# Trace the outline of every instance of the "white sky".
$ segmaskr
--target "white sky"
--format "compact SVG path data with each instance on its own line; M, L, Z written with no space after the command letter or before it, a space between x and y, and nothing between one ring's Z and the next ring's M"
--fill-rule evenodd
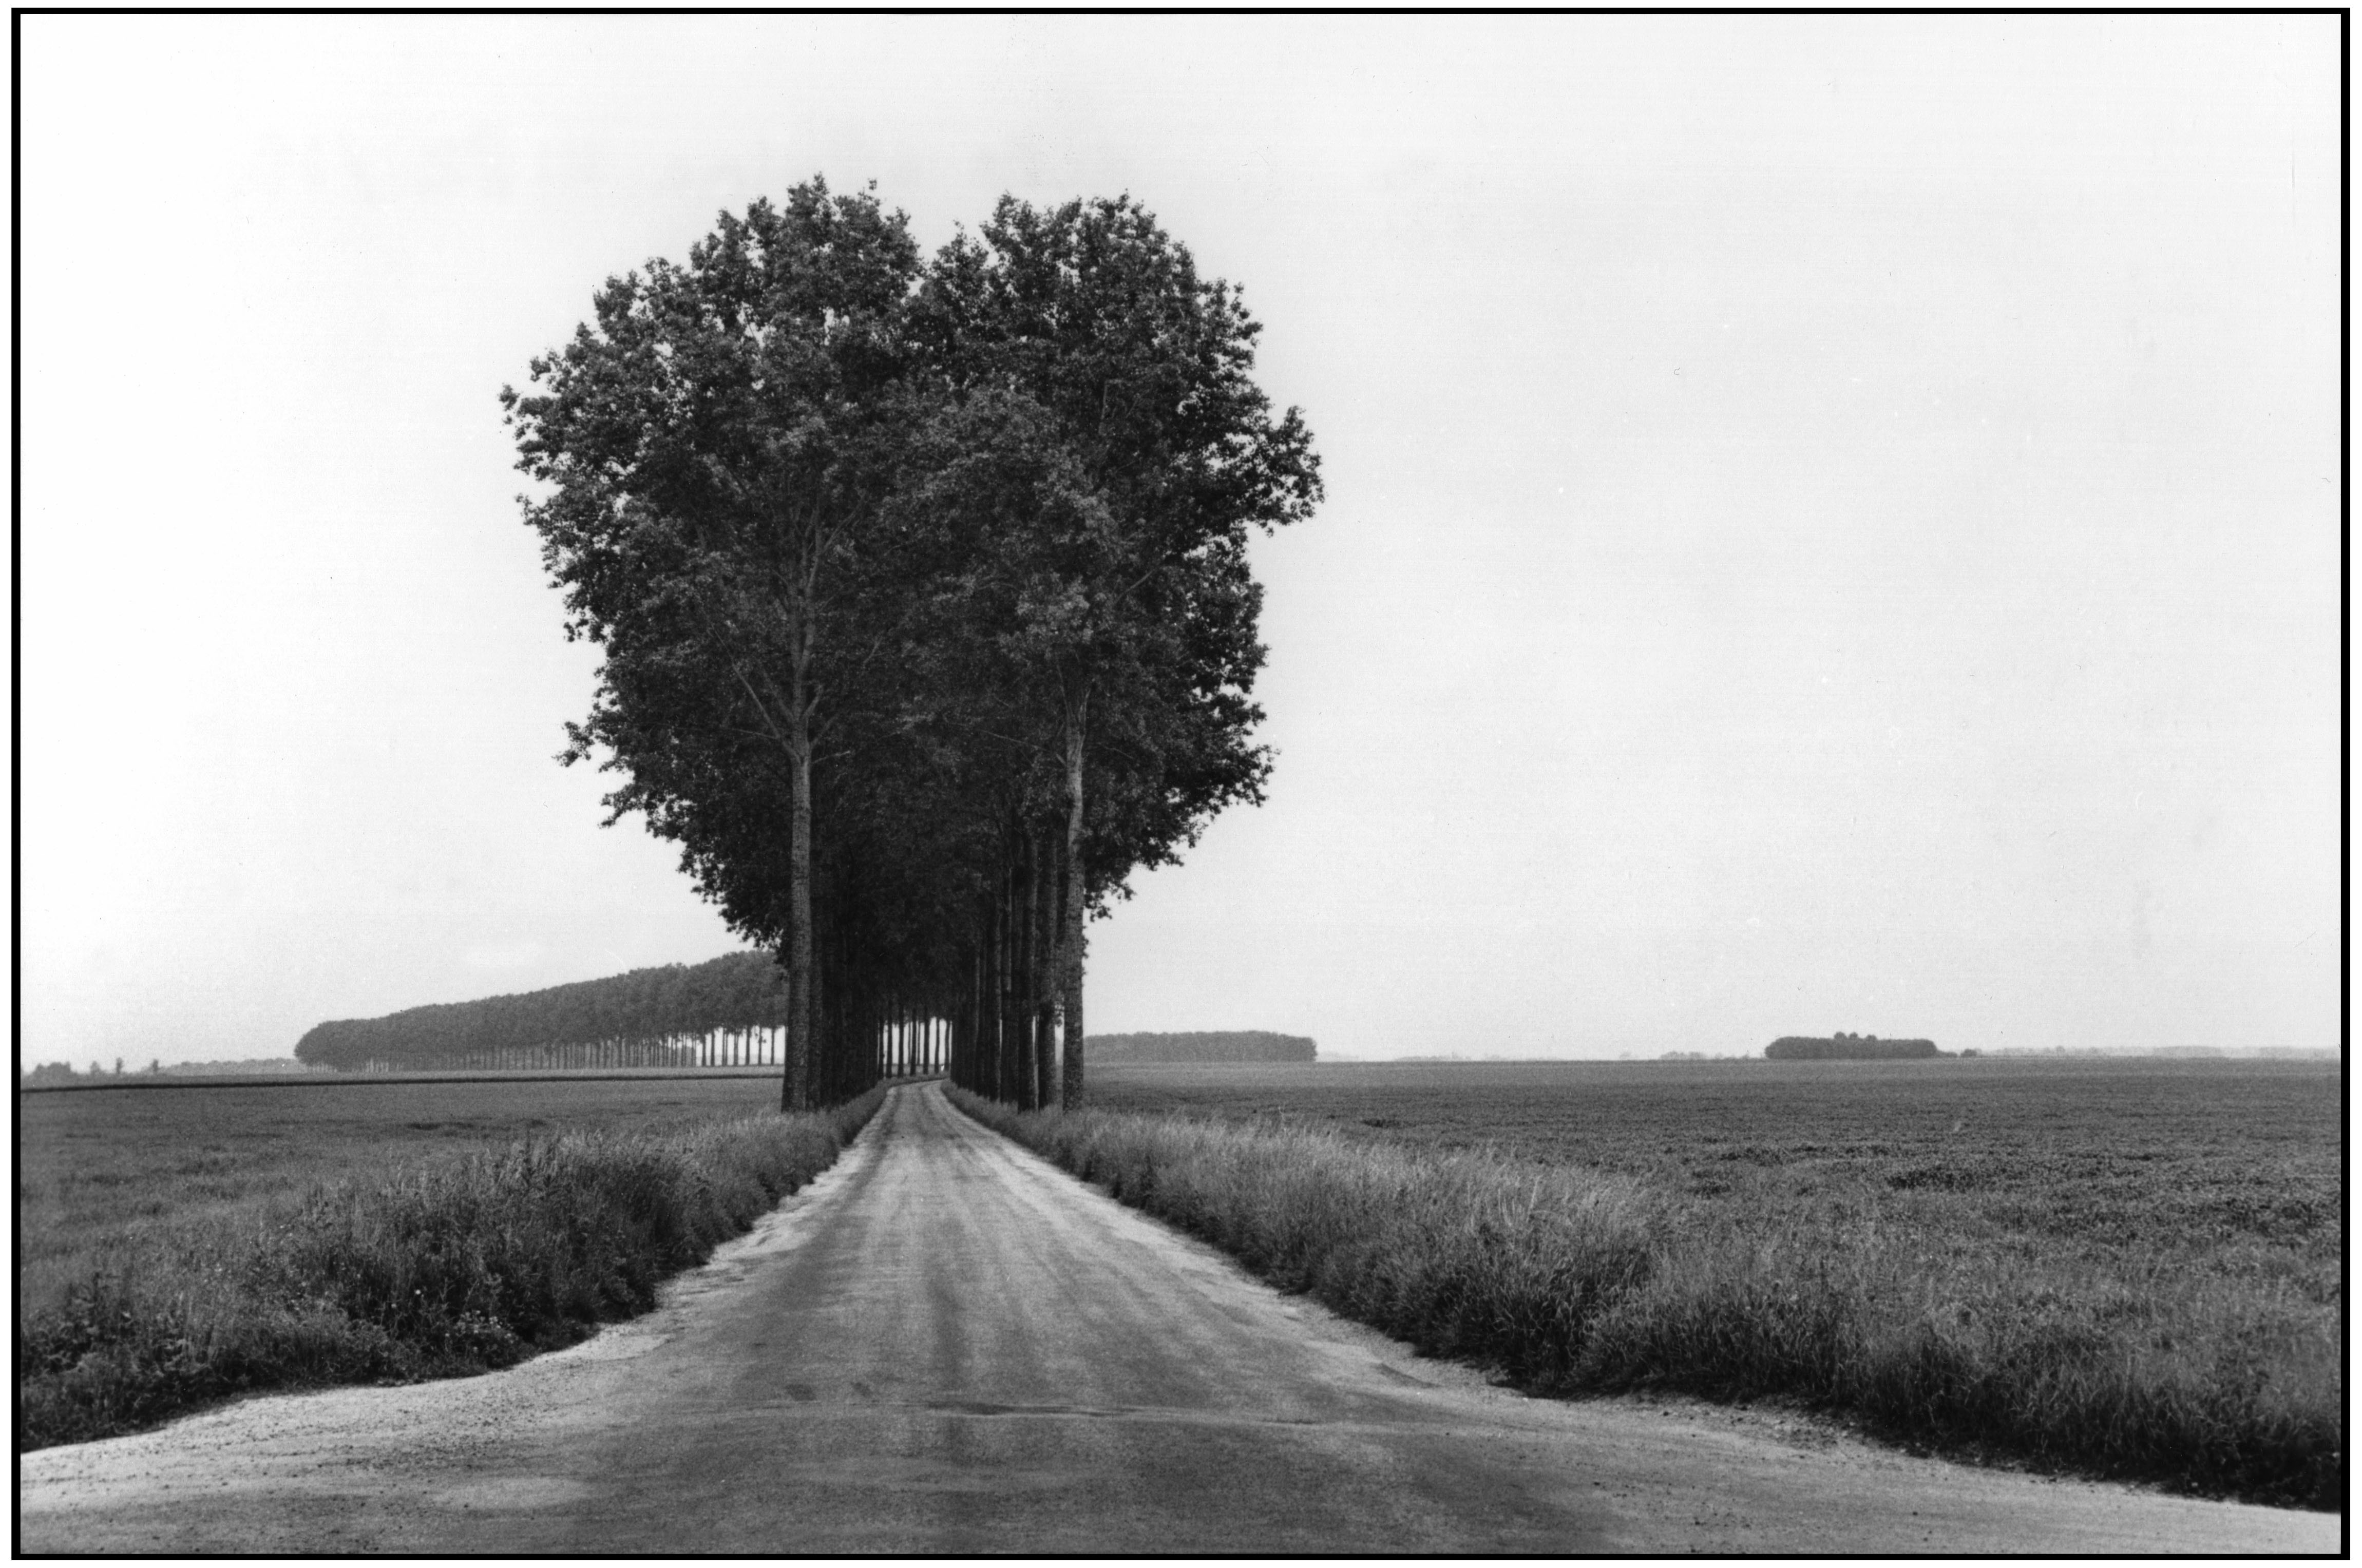
M817 171L907 209L930 249L1009 190L1037 202L1130 190L1264 319L1263 384L1308 412L1330 491L1317 519L1260 547L1275 788L1094 931L1094 1027L1290 1030L1343 1055L1752 1051L1778 1033L1855 1030L1966 1046L2334 1044L2339 1038L2339 49L2335 17L1557 18L298 18L32 16L21 21L21 997L25 1061L284 1055L309 1023L714 955L735 944L638 825L599 831L602 778L550 761L589 697L593 655L562 644L494 394L584 316L596 284Z

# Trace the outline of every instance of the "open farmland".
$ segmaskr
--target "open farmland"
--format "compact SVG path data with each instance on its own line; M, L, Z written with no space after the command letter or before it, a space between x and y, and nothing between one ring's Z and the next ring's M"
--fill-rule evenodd
M1651 1062L1406 1064L1110 1068L1095 1076L1092 1105L1108 1110L1175 1110L1272 1120L1441 1149L1490 1147L1519 1157L1628 1172L1714 1208L1873 1203L1889 1216L1925 1215L1985 1238L2049 1238L2089 1250L2158 1249L2241 1275L2285 1275L2308 1299L2339 1299L2344 1213L2340 1071L2333 1062L1980 1058L1895 1063Z
M471 1374L576 1342L600 1322L647 1310L657 1281L699 1261L829 1164L879 1101L882 1089L817 1114L770 1115L767 1083L745 1079L195 1087L20 1094L17 1448L115 1436L245 1392Z
M1090 1113L1018 1120L1011 1132L1238 1253L1270 1275L1439 1351L1492 1363L1525 1386L1570 1393L1663 1387L1725 1398L1788 1397L1853 1415L1905 1441L2264 1500L2334 1507L2343 1494L2343 1200L2339 1072L2328 1062L1970 1060L1922 1063L1432 1064L1128 1068L1101 1075ZM1428 1194L1463 1188L1464 1197L1411 1225Z
M159 1230L236 1216L330 1183L375 1178L397 1167L416 1169L525 1137L592 1131L661 1132L777 1105L777 1079L763 1078L546 1079L435 1083L310 1081L229 1086L203 1083L19 1093L17 1154L19 1312L54 1306L68 1286L86 1281L98 1263Z

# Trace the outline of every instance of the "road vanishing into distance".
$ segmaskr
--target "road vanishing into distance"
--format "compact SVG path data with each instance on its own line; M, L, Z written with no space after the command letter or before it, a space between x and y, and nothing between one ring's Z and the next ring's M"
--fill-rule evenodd
M1527 1399L1259 1284L1230 1260L1139 1215L964 1117L932 1085L898 1088L836 1166L668 1290L657 1311L501 1374L440 1383L255 1398L140 1436L40 1451L20 1458L19 1549L28 1552L797 1553L886 1552L1600 1552L2294 1553L2340 1551L2339 1517L2219 1504L1944 1463L1873 1446L1802 1419L1686 1403Z

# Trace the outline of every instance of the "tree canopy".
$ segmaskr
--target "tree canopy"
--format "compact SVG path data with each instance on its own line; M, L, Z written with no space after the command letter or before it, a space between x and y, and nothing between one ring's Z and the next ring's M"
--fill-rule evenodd
M569 343L532 361L530 389L502 391L524 471L543 487L524 506L566 605L566 630L604 651L593 705L562 755L617 771L610 821L639 812L736 931L779 954L789 989L782 1103L796 1109L865 1088L884 1027L916 1018L948 1020L960 1081L1029 1106L1082 1095L1084 917L1123 893L1132 870L1174 860L1225 805L1259 800L1271 758L1253 739L1260 591L1247 565L1248 536L1308 516L1320 495L1317 457L1297 410L1275 415L1252 377L1256 326L1229 284L1199 278L1190 253L1129 197L1037 208L1005 197L986 224L922 263L903 215L815 179L718 224L687 256L609 280Z

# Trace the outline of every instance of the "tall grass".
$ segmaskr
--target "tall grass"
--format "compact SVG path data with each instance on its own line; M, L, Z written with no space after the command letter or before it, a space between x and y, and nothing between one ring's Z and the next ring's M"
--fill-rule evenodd
M2283 1506L2342 1509L2345 1492L2340 1316L2268 1279L2233 1281L2098 1263L1887 1220L1872 1194L1779 1217L1729 1215L1635 1176L1472 1152L1392 1145L1315 1128L1093 1111L1026 1114L954 1092L966 1111L1131 1204L1231 1252L1262 1276L1438 1354L1481 1364L1530 1392L1566 1395L1669 1390L1728 1400L1776 1396L1846 1415L1903 1441Z
M648 1310L659 1280L696 1263L828 1165L879 1104L882 1088L830 1112L721 1121L667 1133L578 1132L523 1142L376 1181L338 1183L246 1214L127 1237L58 1303L19 1319L17 1449L21 1451L132 1431L225 1397L250 1392L465 1375L496 1368L582 1339L600 1323Z

